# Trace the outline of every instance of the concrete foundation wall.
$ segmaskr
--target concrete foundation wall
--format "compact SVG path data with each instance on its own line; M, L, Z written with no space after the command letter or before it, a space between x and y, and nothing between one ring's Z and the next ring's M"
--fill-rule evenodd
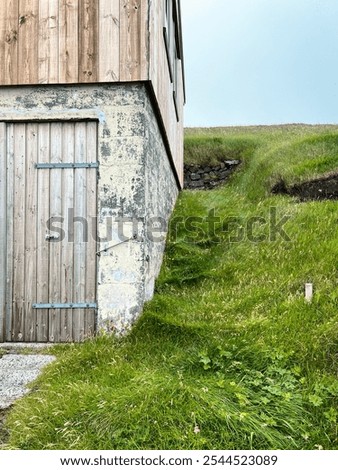
M98 311L98 329L122 333L129 328L141 312L145 300L151 298L155 280L160 268L165 244L164 222L168 220L178 194L178 188L146 86L142 84L58 86L0 88L0 120L26 121L89 119L98 120L98 159L99 163L98 184L98 284L97 289Z
M145 280L145 296L146 300L151 299L154 289L155 281L159 273L161 265L169 219L168 214L171 214L177 198L178 190L174 175L170 165L169 159L165 158L166 152L159 127L154 115L150 101L148 99L145 103L146 126L145 141L146 146L145 151L146 158L145 163L145 189L146 225L147 233L145 249L146 249Z

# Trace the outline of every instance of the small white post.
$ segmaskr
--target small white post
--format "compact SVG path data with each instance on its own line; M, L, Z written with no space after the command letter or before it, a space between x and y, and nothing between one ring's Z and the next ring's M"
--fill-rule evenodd
M306 283L305 286L305 298L308 303L312 302L313 298L313 284L311 283Z

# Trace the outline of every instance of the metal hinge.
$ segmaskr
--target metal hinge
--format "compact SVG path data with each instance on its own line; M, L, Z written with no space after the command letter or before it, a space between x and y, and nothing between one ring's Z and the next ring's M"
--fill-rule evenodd
M72 169L91 168L98 168L98 165L99 166L97 162L92 162L94 163L36 163L35 167L37 168L35 169Z
M43 303L39 304L34 304L32 305L33 309L96 309L97 307L97 303Z

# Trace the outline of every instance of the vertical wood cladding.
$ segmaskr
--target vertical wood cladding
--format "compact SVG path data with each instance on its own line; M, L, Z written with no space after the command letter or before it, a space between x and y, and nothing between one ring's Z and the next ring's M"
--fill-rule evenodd
M148 37L148 0L2 0L0 4L0 56L2 65L0 72L0 85L12 85L107 82L146 80L148 67L147 61Z

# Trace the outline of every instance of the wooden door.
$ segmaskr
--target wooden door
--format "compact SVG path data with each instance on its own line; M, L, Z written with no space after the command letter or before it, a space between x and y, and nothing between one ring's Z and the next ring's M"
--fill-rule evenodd
M67 122L31 123L0 123L0 322L0 341L23 342L58 342L81 341L94 334L96 317L96 258L97 244L96 240L97 190L97 122Z

